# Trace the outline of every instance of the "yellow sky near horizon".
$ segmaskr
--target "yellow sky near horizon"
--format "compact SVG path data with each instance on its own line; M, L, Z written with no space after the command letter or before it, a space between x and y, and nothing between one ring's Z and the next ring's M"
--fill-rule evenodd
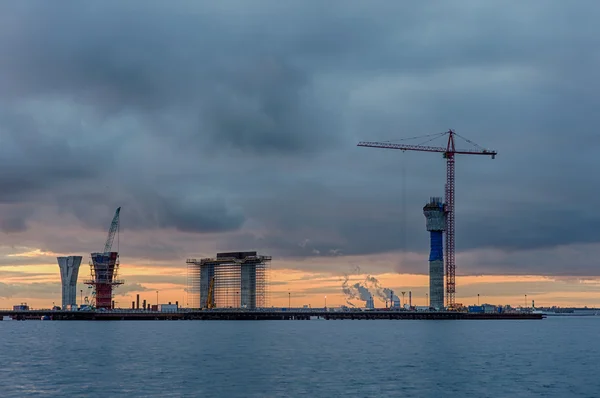
M457 276L457 302L467 305L477 304L477 293L480 303L525 305L525 294L528 306L534 299L536 306L579 306L600 307L600 278L561 278L531 275L484 275L480 276ZM326 298L328 307L346 304L346 299L341 289L344 276L331 272L312 272L289 267L292 261L280 261L289 268L279 268L280 262L274 262L270 275L270 304L276 307L287 307L290 299L293 307L308 305L315 307L324 307ZM145 299L151 304L156 304L156 290L160 303L175 302L186 305L188 301L185 290L186 284L186 265L179 266L147 266L121 263L120 278L125 279L124 287L115 289L116 307L129 308L136 295L140 293L140 302ZM0 265L0 308L7 308L24 301L34 308L46 308L61 302L60 277L57 263L31 265ZM400 298L402 291L406 292L405 299L408 303L408 291L412 292L412 304L417 305L427 305L428 275L389 273L371 274L378 279L382 287L391 288ZM89 277L89 266L82 262L77 286L85 295L89 290L82 282ZM367 274L362 273L357 275L349 275L349 283L363 282ZM48 252L25 253L21 258L54 255ZM140 286L143 291L122 293L133 285ZM385 304L376 298L375 305L382 308ZM364 303L352 300L360 308ZM338 261L345 262L350 260L338 257Z

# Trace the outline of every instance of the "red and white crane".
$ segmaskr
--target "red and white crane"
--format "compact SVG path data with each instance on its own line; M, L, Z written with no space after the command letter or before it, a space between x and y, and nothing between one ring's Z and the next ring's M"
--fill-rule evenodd
M421 145L399 144L387 142L359 142L357 146L366 147L392 149L407 151L435 152L442 153L447 162L447 172L445 190L446 232L445 258L446 288L446 306L451 309L455 307L455 293L456 289L455 278L456 265L455 262L455 155L487 155L494 159L497 153L495 150L488 150L457 134L452 129L446 132L427 136L425 137L433 137L429 141L448 134L448 139L446 147L429 146ZM456 136L477 147L477 150L456 150L454 138Z

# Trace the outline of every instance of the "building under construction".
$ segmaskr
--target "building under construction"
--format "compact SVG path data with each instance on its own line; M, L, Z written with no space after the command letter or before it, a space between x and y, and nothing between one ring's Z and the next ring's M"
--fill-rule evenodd
M258 255L256 251L248 252L236 252L218 253L216 258L205 258L200 260L192 259L187 259L188 271L188 305L192 308L241 308L252 309L268 307L268 281L271 256Z
M119 255L118 251L112 251L112 246L115 235L118 230L119 222L120 206L116 211L110 226L108 236L103 251L99 252L91 253L90 270L91 268L91 279L84 282L94 288L95 302L96 309L111 309L114 307L112 299L113 297L113 287L123 284L123 281L118 279L119 259Z
M62 309L65 310L71 306L76 306L77 290L77 282L80 265L82 260L82 256L62 256L57 258L61 276L62 294Z
M430 302L429 306L439 310L444 308L444 267L443 244L443 234L446 229L446 209L441 197L432 197L429 202L424 206L423 211L426 221L426 227L430 234L429 278L430 290L429 294Z

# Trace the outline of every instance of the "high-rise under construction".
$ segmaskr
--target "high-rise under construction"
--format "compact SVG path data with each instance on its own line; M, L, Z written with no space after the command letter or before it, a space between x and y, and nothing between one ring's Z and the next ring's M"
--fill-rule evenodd
M57 257L57 259L60 270L62 289L62 310L67 309L68 306L76 306L77 290L77 282L80 265L82 260L82 256L66 256L62 257Z
M192 259L187 259L188 269L188 305L192 308L241 308L254 309L268 306L268 273L271 256L258 255L256 251L247 252L234 252L218 253L216 258L205 258L200 260Z
M119 251L112 251L112 247L115 235L118 231L120 215L120 207L117 208L109 229L109 233L102 252L97 252L91 253L90 269L92 277L84 282L94 288L95 302L96 308L108 310L113 309L114 305L113 298L113 288L124 283L118 279L119 261Z
M429 265L430 287L430 302L429 306L441 310L444 306L444 267L443 244L443 233L446 229L446 213L444 205L441 198L437 197L432 197L429 202L424 206L423 211L426 221L426 227L430 234L430 248Z

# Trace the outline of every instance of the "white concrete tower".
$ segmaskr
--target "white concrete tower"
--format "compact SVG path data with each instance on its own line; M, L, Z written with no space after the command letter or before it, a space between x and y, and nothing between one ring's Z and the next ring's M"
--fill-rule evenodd
M444 271L443 242L442 235L446 228L446 212L441 198L437 197L431 197L429 203L422 209L426 218L426 227L430 234L430 254L429 258L430 278L430 292L429 294L430 302L429 306L439 310L443 309L444 305Z
M82 256L68 256L66 257L59 257L57 258L60 270L62 286L62 306L63 310L67 308L68 305L76 305L78 272L82 260Z

